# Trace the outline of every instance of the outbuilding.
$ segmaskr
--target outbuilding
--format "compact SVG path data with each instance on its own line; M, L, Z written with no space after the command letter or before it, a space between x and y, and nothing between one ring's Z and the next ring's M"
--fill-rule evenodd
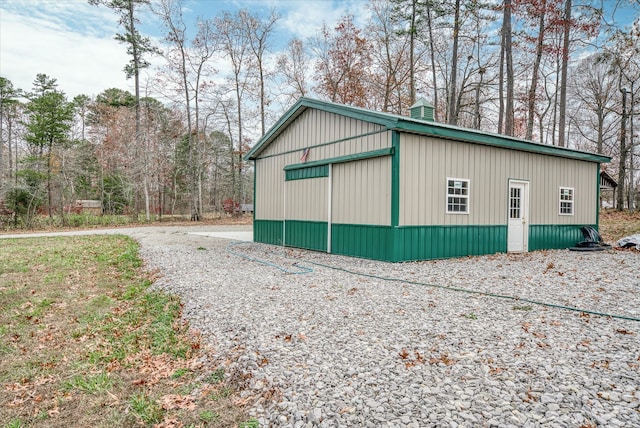
M422 99L411 108L411 118L306 98L301 98L264 136L246 156L255 164L254 204L254 241L394 262L571 247L583 239L580 228L586 225L598 228L600 164L611 160L607 157L439 123L433 121L433 107Z

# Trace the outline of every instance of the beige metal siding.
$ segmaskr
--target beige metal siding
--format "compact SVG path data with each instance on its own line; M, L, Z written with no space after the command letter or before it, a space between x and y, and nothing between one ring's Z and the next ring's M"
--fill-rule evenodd
M391 217L391 156L333 165L332 174L333 187L332 192L332 223L351 224L390 225Z
M288 181L285 183L286 189L286 211L285 215L287 220L328 221L328 177Z
M391 131L385 131L382 126L314 109L307 109L287 127L282 132L259 156L261 158L291 152L297 152L297 163L304 148L311 147L307 161L313 161L391 147ZM318 147L313 146L334 142L329 144ZM363 135L363 134L377 133L372 135ZM353 138L359 135L362 137Z
M284 203L285 175L283 168L288 165L301 163L300 159L305 148L311 147L307 162L333 158L391 147L391 131L385 131L381 126L314 109L307 109L282 131L280 135L260 154L256 164L255 218L261 220L280 220L284 218ZM326 210L310 208L311 217L303 217L304 211L301 206L301 211L296 208L297 219L319 220L327 221ZM308 192L318 193L315 189L316 184L309 184L312 180L300 180L292 189L303 188L308 184L315 187ZM289 214L294 212L294 206L288 206L287 219L293 219ZM322 219L318 217L320 211L325 213ZM287 196L289 201L294 202Z
M292 153L284 155L255 160L256 186L254 200L255 218L261 220L282 220L284 213L284 196L285 174L283 169L286 165L299 162L299 155Z
M279 168L280 161L276 158L269 158L256 160L255 175L254 215L256 219L263 220L274 220L283 218L284 206L284 202L283 195L285 174L281 167Z
M402 134L400 148L400 225L460 225L507 224L507 188L509 179L528 180L530 193L530 224L595 224L597 164L518 151L406 134ZM446 177L470 179L470 214L446 214ZM559 216L559 190L560 186L575 188L575 216Z

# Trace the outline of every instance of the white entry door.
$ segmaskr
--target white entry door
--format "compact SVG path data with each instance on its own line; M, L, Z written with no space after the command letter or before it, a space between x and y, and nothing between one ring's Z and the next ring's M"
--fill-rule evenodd
M528 249L528 233L529 229L528 224L529 199L528 182L509 180L508 208L508 227L507 248L508 252L526 252Z

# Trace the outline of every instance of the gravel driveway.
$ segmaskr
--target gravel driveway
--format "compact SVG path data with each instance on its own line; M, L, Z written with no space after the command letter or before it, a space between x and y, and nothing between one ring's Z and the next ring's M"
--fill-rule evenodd
M541 426L574 427L611 426L640 427L640 252L614 251L595 253L544 251L518 255L500 255L414 263L393 264L249 243L232 244L232 240L211 236L211 232L224 232L226 237L244 238L249 227L201 227L193 228L161 228L117 229L141 241L141 252L149 267L161 271L156 287L178 294L185 304L185 316L215 347L228 373L240 372L247 381L243 394L252 405L252 413L263 426L294 427L414 427ZM616 316L612 317L565 309L562 305ZM503 296L466 293L462 289Z

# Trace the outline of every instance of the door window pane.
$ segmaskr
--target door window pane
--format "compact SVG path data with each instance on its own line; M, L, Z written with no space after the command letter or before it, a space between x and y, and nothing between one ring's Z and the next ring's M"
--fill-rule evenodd
M521 188L513 187L510 190L510 211L509 218L513 219L517 219L521 218Z

